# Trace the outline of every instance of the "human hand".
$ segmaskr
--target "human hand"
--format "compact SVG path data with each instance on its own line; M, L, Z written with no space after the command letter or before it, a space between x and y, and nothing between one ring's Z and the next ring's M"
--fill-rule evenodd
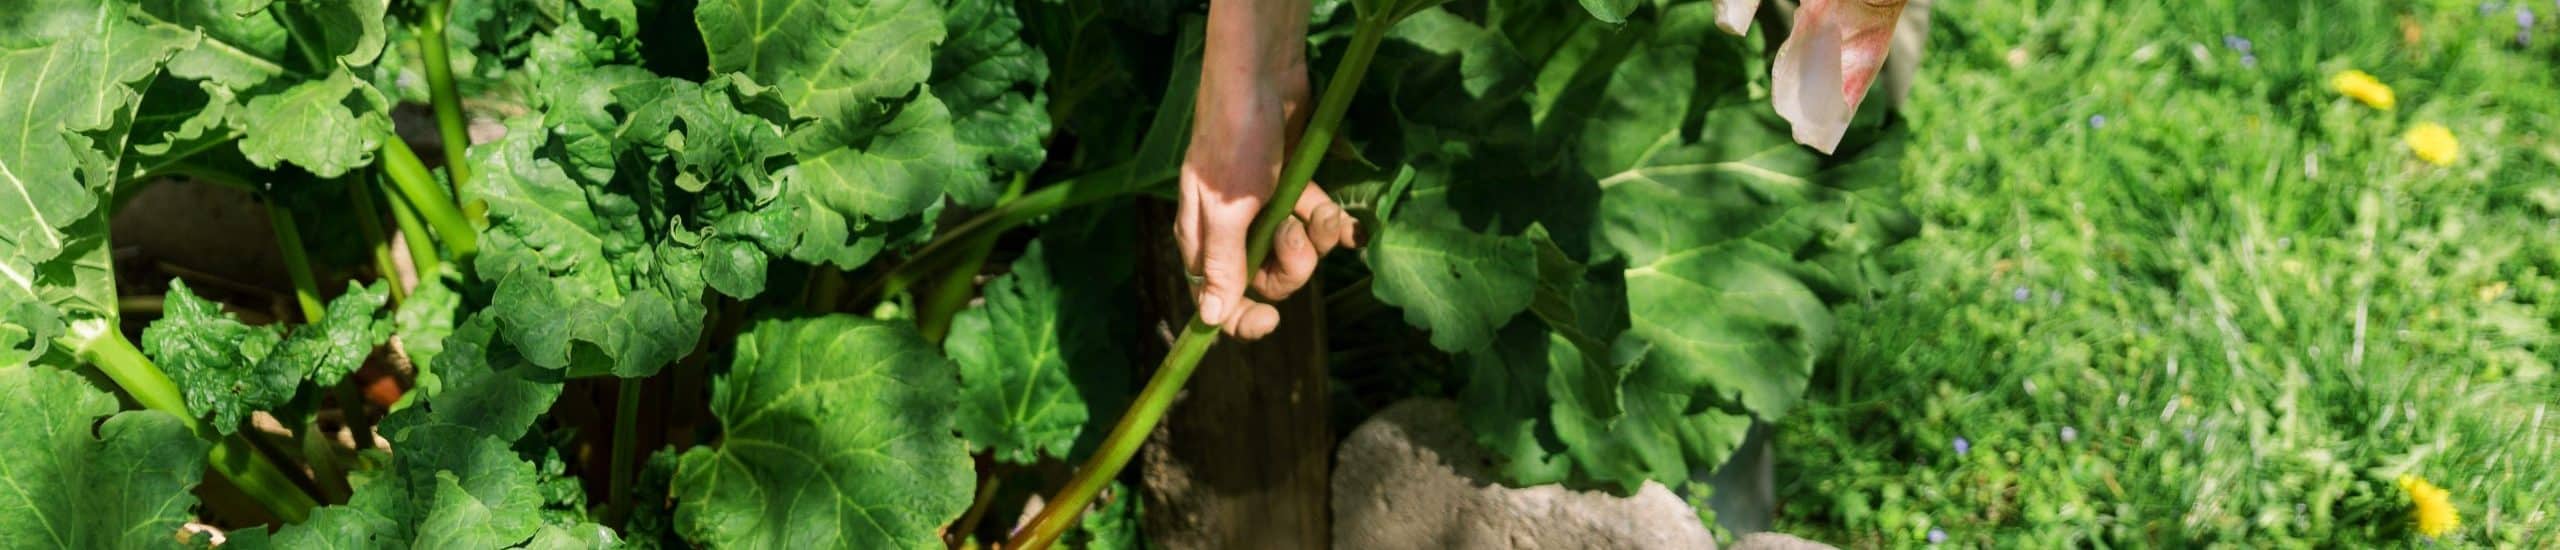
M1175 230L1201 317L1235 339L1254 340L1273 332L1279 321L1278 311L1268 303L1285 299L1309 280L1319 257L1337 247L1356 246L1356 223L1316 185L1309 184L1274 237L1271 255L1261 266L1247 266L1247 241L1255 217L1270 197L1309 106L1310 92L1304 55L1306 5L1296 0L1220 0L1212 5L1192 136L1180 177L1181 194Z

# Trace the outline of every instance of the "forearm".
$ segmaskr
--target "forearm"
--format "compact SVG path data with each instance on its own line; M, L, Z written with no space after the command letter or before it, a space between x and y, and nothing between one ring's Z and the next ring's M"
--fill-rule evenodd
M1262 144L1238 140L1257 131L1252 128L1276 120L1284 132L1276 137L1294 137L1303 124L1309 84L1306 75L1306 27L1310 9L1308 0L1213 0L1208 23L1194 131L1194 149L1204 145L1215 148L1256 147ZM1252 182L1267 187L1277 167L1270 167L1274 172Z
M1307 20L1311 7L1308 0L1213 0L1210 10L1204 47L1204 81L1244 83L1257 81L1268 75L1303 69Z

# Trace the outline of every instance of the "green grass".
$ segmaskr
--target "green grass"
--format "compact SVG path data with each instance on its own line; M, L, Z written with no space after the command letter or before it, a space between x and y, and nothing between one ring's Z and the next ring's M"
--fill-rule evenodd
M1930 528L1943 529L1949 544L1993 546L2405 546L2429 543L2411 530L2397 476L2418 474L2450 490L2463 524L2436 544L2524 547L2560 546L2560 409L2560 337L2560 108L2560 5L2527 1L2542 19L2531 47L2516 47L2513 3L2487 16L2472 2L2411 3L2208 0L2151 4L1980 0L1941 3L1929 58L1907 108L1916 138L1906 166L1907 200L1927 222L1925 233L1888 255L1899 275L1880 296L1843 315L1853 335L1813 380L1810 406L1781 427L1779 529L1853 547L1922 545ZM2462 141L2461 160L2447 168L2418 161L2398 137L2418 122L2443 123ZM2371 72L2398 92L2396 111L2374 110L2327 89L2329 75L2351 68ZM2252 41L2253 66L2223 42L2227 34Z

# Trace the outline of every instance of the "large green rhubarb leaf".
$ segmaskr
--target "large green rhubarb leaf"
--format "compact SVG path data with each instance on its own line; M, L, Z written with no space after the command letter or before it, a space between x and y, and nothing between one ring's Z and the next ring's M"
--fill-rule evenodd
M695 543L724 548L924 548L941 546L937 529L957 518L972 498L972 469L965 444L954 435L954 368L906 325L845 315L759 322L739 337L733 369L715 383L712 410L721 421L722 440L714 447L697 447L683 453L674 484L678 530Z
M0 221L0 281L0 304L49 304L50 313L20 310L0 317L0 334L21 334L17 349L30 351L34 334L61 334L66 321L114 318L113 286L106 273L105 224L99 201L120 178L115 169L123 145L122 128L138 95L132 84L150 79L171 53L194 43L194 38L174 28L138 26L117 16L114 2L69 1L10 7L0 18L0 83L0 131L12 137L0 140Z
M990 450L997 459L1024 465L1035 461L1042 455L1064 459L1091 418L1093 403L1085 393L1104 389L1078 383L1128 366L1101 322L1110 303L1070 296L1057 280L1050 263L1062 260L1035 242L1016 263L1013 271L986 284L985 305L958 313L944 349L960 367L962 385L958 418L959 431L974 444ZM1106 286L1114 281L1079 279L1075 283Z
M1417 15L1392 38L1413 48L1389 48L1380 55L1382 100L1395 104L1378 125L1399 134L1369 141L1372 155L1402 157L1416 182L1367 255L1379 295L1471 368L1461 399L1479 440L1505 457L1500 470L1514 482L1582 481L1631 489L1648 478L1672 483L1722 463L1753 420L1781 420L1801 398L1808 376L1835 340L1829 306L1880 274L1871 254L1910 234L1913 225L1891 196L1898 142L1867 122L1838 156L1826 158L1793 143L1783 123L1746 84L1761 56L1753 44L1716 32L1710 3L1674 3L1647 10L1625 1L1582 2L1592 13L1626 20L1614 25L1578 17L1569 3L1494 2L1481 14L1433 10ZM1435 285L1404 282L1419 257L1444 265L1490 265L1453 258L1518 257L1503 271L1519 300L1417 300L1435 290L1491 288L1489 273L1458 271ZM1528 252L1491 256L1477 249L1515 238ZM1424 244L1434 231L1455 234Z
M1653 357L1669 380L1737 402L1764 419L1780 419L1801 396L1806 379L1832 339L1830 313L1820 298L1789 271L1791 251L1809 239L1809 232L1785 219L1789 210L1812 202L1810 175L1819 169L1820 157L1789 139L1783 125L1756 102L1724 97L1742 93L1737 89L1696 99L1693 95L1717 90L1705 80L1739 71L1728 38L1712 32L1707 11L1703 6L1670 12L1650 43L1632 52L1615 67L1596 103L1588 106L1576 146L1583 172L1602 188L1599 231L1608 248L1624 258L1631 331L1655 347Z
M1633 491L1649 480L1678 481L1722 463L1742 441L1752 418L1705 406L1687 390L1688 385L1664 378L1664 372L1647 362L1648 350L1622 344L1598 358L1568 335L1525 318L1506 328L1491 350L1467 355L1471 380L1460 396L1469 426L1486 447L1506 457L1498 469L1511 482L1525 484L1582 481L1598 482L1622 491ZM1602 407L1584 400L1593 386L1609 385L1622 394L1622 413L1612 418L1598 414ZM1595 361L1631 372L1624 381L1584 379Z
M964 151L954 125L954 108L925 86L947 32L945 12L934 0L883 0L868 2L810 2L795 0L722 0L700 3L695 12L715 72L733 72L771 86L791 117L790 141L799 163L790 168L802 198L823 208L803 213L839 216L853 233L880 233L862 227L918 215L955 190L965 200L986 201L994 196L991 177L977 155ZM967 109L955 116L1007 118L1001 100L1007 85L981 78L1012 78L1010 74L955 72L950 81ZM974 63L982 55L1002 55L1007 49L996 43L974 42L951 53L955 63ZM975 26L967 19L950 24Z
M1537 275L1537 258L1528 237L1483 234L1458 225L1454 215L1438 209L1408 206L1377 235L1366 256L1374 275L1373 292L1381 302L1401 308L1410 324L1430 331L1431 343L1442 350L1454 352L1476 350L1492 342L1494 332L1529 305ZM1416 191L1422 193L1436 192L1435 188Z
M118 412L117 400L68 370L0 364L0 424L0 538L13 546L57 548L175 548L181 526L190 520L196 499L191 492L202 474L208 442L193 435L180 418L153 411Z
M956 139L964 155L980 158L1000 172L1027 172L1038 168L1046 155L1044 140L1051 130L1042 86L1046 83L1049 64L1044 54L1022 41L1023 24L1011 2L965 0L950 2L945 18L949 40L936 51L930 88L952 113ZM990 204L1000 191L995 178L982 177L974 181L952 182L950 193L955 201L971 207Z
M712 0L699 3L695 14L715 72L741 72L775 86L797 118L828 119L866 110L881 101L906 96L931 74L935 46L945 38L944 13L934 0L879 0L868 2L816 2L804 0Z

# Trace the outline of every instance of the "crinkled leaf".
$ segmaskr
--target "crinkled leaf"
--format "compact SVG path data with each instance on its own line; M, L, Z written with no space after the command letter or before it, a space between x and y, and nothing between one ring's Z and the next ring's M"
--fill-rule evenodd
M1068 534L1065 541L1069 547L1090 550L1139 550L1145 546L1140 521L1143 510L1143 500L1125 484L1113 481L1100 496L1102 500L1095 509L1083 515L1075 529Z
M212 419L214 427L223 434L232 433L251 412L276 407L291 399L306 379L324 387L334 384L361 366L372 350L388 338L389 324L373 318L388 298L381 282L369 288L357 284L328 304L323 320L296 328L287 336L277 325L250 326L221 311L218 304L197 297L183 281L173 281L164 301L163 317L144 330L143 348L180 388L191 413Z
M652 373L692 347L700 329L702 281L698 254L648 241L640 225L639 205L627 196L589 187L571 178L556 160L537 155L546 134L530 119L518 119L502 141L472 149L490 220L476 265L482 278L497 283L496 297L488 311L508 340L536 365L639 376Z
M634 506L621 532L630 547L639 549L686 548L686 543L676 534L670 488L679 463L676 449L671 449L649 453L636 476L632 489Z
M457 77L504 80L509 70L526 69L528 73L561 68L559 62L569 61L581 68L614 60L636 60L635 43L629 39L639 27L638 8L631 0L454 0L448 15L449 48L457 52L453 60ZM544 75L532 74L538 87Z
M373 548L381 545L372 538L374 533L390 530L393 520L371 511L350 506L328 506L313 510L311 516L302 523L286 526L272 533L263 528L240 529L230 532L223 547L244 550L261 550L269 548L300 549L350 549Z
M534 538L521 547L527 550L604 550L623 547L622 541L612 529L591 522L573 525L544 525L536 534Z
M485 317L474 317L457 327L433 367L444 379L443 391L427 400L424 412L413 412L417 407L385 418L384 429L396 428L412 421L465 427L507 442L522 437L558 396L562 388L556 379L536 377L544 373L526 370L527 360L495 336L496 326Z
M474 318L457 329L436 365L445 378L444 390L418 405L387 416L380 428L392 442L392 464L374 479L358 488L347 504L319 508L310 521L281 529L273 536L273 546L285 548L326 547L503 548L526 543L543 525L540 471L512 449L511 442L521 437L560 394L559 382L528 379L524 375L550 372L532 368L494 337L495 327L484 318ZM269 546L263 532L234 533L231 543L252 550Z
M394 464L384 476L358 488L347 504L319 508L306 523L285 526L269 540L261 530L235 534L226 546L246 549L327 547L332 548L503 548L520 544L534 536L539 528L540 499L535 489L533 465L512 454L505 442L472 430L446 425L410 427L394 434Z
M495 314L506 338L540 366L634 377L650 374L692 348L699 334L705 289L747 299L763 291L770 252L807 260L866 259L880 246L824 211L812 212L793 174L781 128L786 110L759 85L733 75L701 83L653 77L629 67L607 67L560 76L576 85L547 88L543 116L514 119L504 139L475 148L491 219L476 266L482 279L497 281Z
M393 323L374 318L388 300L387 283L378 282L370 287L351 283L347 292L331 300L325 308L324 318L303 326L295 327L269 360L306 365L311 380L322 387L333 386L358 369L375 348L387 342Z
M1629 493L1648 480L1685 480L1696 471L1720 465L1747 434L1751 418L1698 406L1683 385L1662 378L1660 371L1638 364L1646 354L1620 345L1606 361L1633 369L1624 389L1624 413L1613 419L1596 414L1595 408L1577 399L1583 392L1574 378L1592 359L1572 340L1525 318L1506 328L1491 350L1467 355L1471 380L1460 396L1470 425L1480 442L1506 458L1497 468L1512 482L1527 484L1582 481L1602 483Z
M457 317L461 312L461 296L451 288L450 283L444 276L423 277L406 299L396 305L391 317L391 326L396 339L415 373L415 390L404 394L396 409L403 408L417 399L411 396L432 395L441 389L441 378L435 373L436 359L444 350L446 342L455 331Z
M965 444L953 434L953 367L907 326L846 315L759 322L739 337L733 369L715 382L712 409L721 422L723 438L716 447L697 447L683 453L674 484L678 528L693 543L734 548L921 548L941 545L936 530L958 517L971 499L973 474Z
M182 280L173 280L164 300L163 317L144 330L142 347L179 387L192 414L213 419L215 428L228 435L253 411L278 405L291 398L308 371L288 362L266 362L283 336L269 327L245 325L219 309L219 305L197 297Z
M760 115L779 117L780 113L750 113L757 109L779 109L759 101L762 89L747 81L725 78L705 87L680 80L660 79L622 85L611 90L615 101L629 111L616 134L621 150L652 160L663 159L672 165L671 183L685 193L700 193L715 183L733 186L756 202L771 200L777 193L778 183L768 169L771 162L785 153L783 139L775 120Z
M0 537L15 545L56 548L148 548L173 546L180 527L191 519L196 499L191 491L202 475L208 442L193 435L180 418L153 411L119 412L116 398L93 387L79 375L67 370L0 364L0 417L9 420L0 430ZM113 415L100 425L97 418Z
M239 111L234 124L244 132L238 148L249 160L263 168L274 168L281 162L291 163L322 177L337 177L354 168L370 165L383 137L390 134L389 103L377 89L345 72L336 72L323 79L301 82L278 92L252 97ZM289 129L293 131L260 131L264 129Z
M1047 265L1053 258L1036 242L1014 264L1014 270L987 283L984 305L957 314L944 346L951 359L960 365L961 385L958 425L962 435L1000 460L1020 464L1034 463L1041 455L1064 459L1092 415L1087 398L1072 376L1079 371L1127 368L1126 361L1107 337L1094 312L1110 304L1083 300L1073 304ZM1079 285L1106 281L1078 280Z

